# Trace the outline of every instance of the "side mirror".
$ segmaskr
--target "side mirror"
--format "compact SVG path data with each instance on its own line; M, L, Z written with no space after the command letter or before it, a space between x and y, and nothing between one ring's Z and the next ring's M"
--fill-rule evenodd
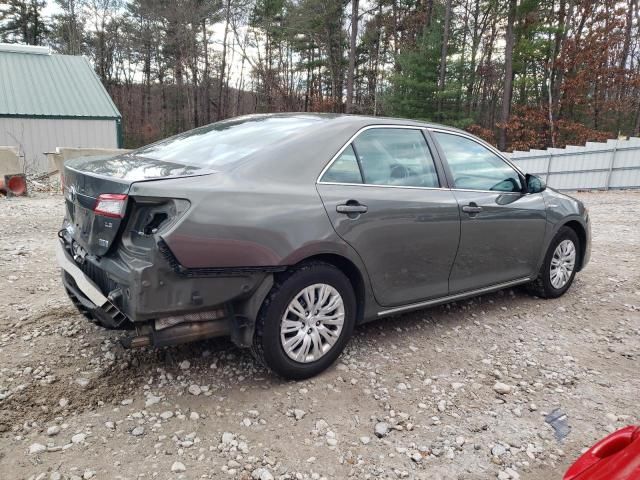
M546 185L544 181L538 177L530 174L526 174L526 179L527 193L540 193L546 189Z

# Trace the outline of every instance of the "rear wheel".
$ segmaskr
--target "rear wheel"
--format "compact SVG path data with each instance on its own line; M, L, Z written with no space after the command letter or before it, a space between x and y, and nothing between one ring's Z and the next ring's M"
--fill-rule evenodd
M258 315L252 351L257 360L280 376L290 379L303 379L316 375L330 366L341 353L352 333L355 324L356 298L350 281L339 269L332 265L318 262L303 265L294 269L278 280L265 300Z
M543 298L556 298L564 294L570 287L575 277L581 246L577 235L574 230L568 227L562 227L555 236L550 245L537 279L530 286L530 290L535 294Z

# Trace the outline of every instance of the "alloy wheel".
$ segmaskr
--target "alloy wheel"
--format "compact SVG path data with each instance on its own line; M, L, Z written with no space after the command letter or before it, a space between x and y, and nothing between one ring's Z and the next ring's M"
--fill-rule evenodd
M556 289L562 289L570 280L575 267L576 255L576 249L574 244L570 239L565 239L557 245L551 260L550 273L550 279L552 286Z
M282 317L280 332L281 344L286 355L293 360L302 363L308 363L316 361L330 351L340 337L344 325L345 311L343 298L335 288L328 284L318 283L306 287L297 293L288 305Z

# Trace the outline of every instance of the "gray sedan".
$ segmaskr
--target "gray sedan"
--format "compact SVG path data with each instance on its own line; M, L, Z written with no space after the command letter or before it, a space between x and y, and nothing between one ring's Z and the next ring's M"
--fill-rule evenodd
M161 346L227 335L239 346L251 348L258 360L283 377L299 379L318 374L334 362L344 348L356 325L375 319L453 301L517 285L526 285L539 297L554 298L564 294L590 257L590 229L588 212L580 201L546 187L540 179L522 172L491 146L461 130L409 120L301 113L245 116L211 124L116 157L75 159L66 164L64 174L66 215L59 237L58 257L67 293L83 314L102 326L132 330L123 341L126 346Z

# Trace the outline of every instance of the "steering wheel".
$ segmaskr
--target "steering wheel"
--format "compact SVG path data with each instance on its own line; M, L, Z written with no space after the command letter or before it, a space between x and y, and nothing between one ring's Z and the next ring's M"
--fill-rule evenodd
M390 166L390 178L395 179L405 179L411 175L410 169L403 165L399 163L395 163Z

